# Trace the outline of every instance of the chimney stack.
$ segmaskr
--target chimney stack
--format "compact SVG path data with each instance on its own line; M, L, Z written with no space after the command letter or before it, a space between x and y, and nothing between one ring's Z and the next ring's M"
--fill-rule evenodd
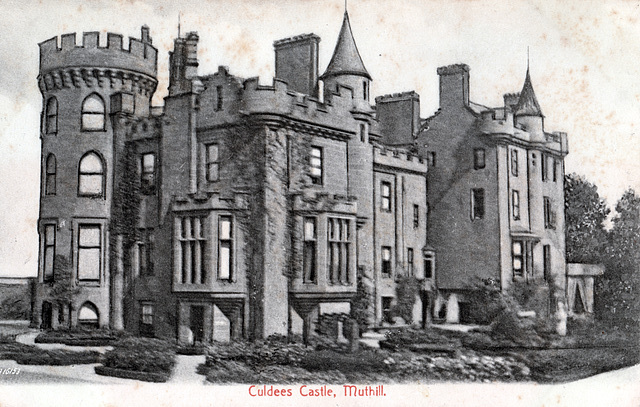
M456 64L437 68L437 72L440 77L440 108L459 107L469 106L469 66L465 64Z
M318 57L320 37L314 34L306 34L279 40L274 42L275 58L275 77L288 83L288 89L311 96L317 97L318 71Z

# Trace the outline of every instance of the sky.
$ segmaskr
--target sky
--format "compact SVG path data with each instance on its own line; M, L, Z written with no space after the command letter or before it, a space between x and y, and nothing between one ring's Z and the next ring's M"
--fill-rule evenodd
M438 107L438 66L464 62L470 66L470 100L491 107L501 106L503 93L520 91L524 80L529 46L532 82L543 112L547 131L567 131L570 152L566 159L566 171L581 174L596 185L610 207L630 187L640 192L640 21L640 1L528 0L459 1L411 0L349 0L348 8L354 36L363 60L373 79L371 96L413 90L421 95L421 115L428 118ZM259 76L262 84L270 84L274 73L273 40L311 32L320 36L320 71L325 69L335 45L344 10L344 0L189 0L165 2L148 0L77 0L59 1L3 0L0 4L3 21L0 27L0 222L0 276L32 276L36 274L38 246L37 228L40 166L39 121L43 102L37 86L39 42L64 33L90 31L112 32L139 38L142 24L150 26L153 43L159 50L159 85L153 103L162 104L166 95L168 52L177 33L179 13L182 32L197 31L199 35L199 74L215 73L219 65L228 66L232 74L245 78Z

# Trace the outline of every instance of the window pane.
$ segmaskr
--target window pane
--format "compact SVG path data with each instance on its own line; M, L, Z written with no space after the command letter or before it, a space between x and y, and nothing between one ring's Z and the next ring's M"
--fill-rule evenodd
M53 245L55 241L55 225L46 225L45 228L45 244L48 245Z
M231 220L227 218L221 218L220 223L220 239L230 239L231 237Z
M86 130L100 130L104 129L104 114L84 113L82 116L82 128Z
M100 247L100 227L98 226L95 227L81 226L79 230L79 245L85 247Z
M98 155L94 153L90 153L83 157L80 163L80 173L102 173L103 169L102 166L102 162Z
M521 255L522 253L522 243L518 242L514 242L513 245L513 254L516 255Z
M214 144L210 144L208 145L207 146L207 160L209 163L218 161L218 145Z
M385 262L386 261L390 260L390 250L386 248L383 248L382 251L382 258Z
M389 197L390 195L390 185L386 183L383 183L382 186L382 196L385 197Z
M100 248L92 249L86 249L82 248L84 249L79 249L78 258L78 279L99 280L100 260Z
M143 167L143 172L147 173L151 173L154 172L155 166L155 154L144 154L143 157L142 161Z
M95 95L91 95L84 100L83 107L83 112L100 113L104 113L104 106L101 99Z
M217 181L219 177L218 164L216 163L209 163L207 169L207 179L210 181Z
M319 148L312 148L311 152L311 156L320 158L321 156L321 149ZM313 164L313 160L312 158L312 162Z
M513 261L513 266L514 270L521 270L522 268L522 263L521 259L518 258L514 258Z
M306 219L305 222L304 236L305 240L314 240L315 238L315 220L313 219Z
M322 173L321 169L316 167L312 167L310 171L311 175L314 176L319 177L323 174Z
M102 194L102 175L80 175L80 181L79 190L81 194Z
M44 264L44 273L45 277L48 276L53 276L54 254L54 252L53 247L47 247L46 249L45 247Z
M220 246L219 263L219 279L230 279L231 263L231 247L230 242L221 242Z

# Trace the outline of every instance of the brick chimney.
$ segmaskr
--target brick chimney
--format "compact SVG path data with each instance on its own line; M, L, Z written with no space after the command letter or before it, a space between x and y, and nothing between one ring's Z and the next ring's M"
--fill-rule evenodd
M279 40L274 42L275 58L275 77L288 83L288 89L301 93L313 96L317 96L318 71L318 53L320 38L314 34L306 34Z

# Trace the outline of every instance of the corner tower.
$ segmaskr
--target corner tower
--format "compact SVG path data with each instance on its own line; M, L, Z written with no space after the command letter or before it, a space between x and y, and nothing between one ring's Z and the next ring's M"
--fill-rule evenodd
M149 115L151 99L157 85L157 50L153 47L148 27L142 26L140 39L130 38L128 48L124 48L122 35L107 33L106 46L101 46L99 32L83 32L81 44L76 44L76 34L66 34L40 43L40 62L38 82L43 99L40 134L42 159L40 207L38 229L40 238L39 263L33 324L38 327L51 328L82 325L122 329L122 306L111 291L120 284L113 281L114 269L118 263L110 251L114 246L110 234L116 166L125 141L114 132L111 113L120 112L126 117L143 117Z
M329 64L326 70L319 79L324 82L324 92L325 98L330 98L331 93L338 93L342 92L340 88L345 87L352 91L354 101L359 102L365 102L368 107L370 95L370 83L372 79L365 67L359 52L353 36L347 11L345 10L343 21L334 52ZM356 102L356 107L360 104Z

